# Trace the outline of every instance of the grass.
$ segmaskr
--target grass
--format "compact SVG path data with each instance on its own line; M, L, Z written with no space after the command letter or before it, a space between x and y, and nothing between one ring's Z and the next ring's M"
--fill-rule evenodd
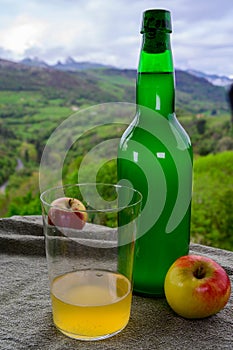
M26 91L28 92L22 91L17 92L7 91L0 91L0 104L3 105L28 105L37 106L38 108L38 103L40 106L40 102L45 99L44 98L41 93L36 92L32 92Z

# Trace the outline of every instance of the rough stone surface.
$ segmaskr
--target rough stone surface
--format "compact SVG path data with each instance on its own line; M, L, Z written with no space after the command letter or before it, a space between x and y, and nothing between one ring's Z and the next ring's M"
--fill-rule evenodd
M130 321L127 327L119 334L109 339L97 342L80 342L64 336L56 330L52 322L46 262L44 251L44 242L42 228L42 220L40 216L36 217L14 217L6 219L0 219L0 262L1 266L0 313L0 350L7 350L68 350L78 349L83 350L100 349L113 350L120 349L127 350L184 349L233 349L233 300L232 295L226 307L216 315L205 319L197 320L186 320L176 315L169 307L164 298L159 299L134 296ZM191 244L191 253L208 256L215 260L225 268L233 283L233 252L216 249L204 246Z

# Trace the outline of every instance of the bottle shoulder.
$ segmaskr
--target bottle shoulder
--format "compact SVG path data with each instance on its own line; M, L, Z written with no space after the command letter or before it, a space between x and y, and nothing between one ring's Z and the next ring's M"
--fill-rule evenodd
M122 148L125 142L133 136L134 132L137 132L138 119L138 115L136 114L134 118L127 128L126 129L122 135L120 141L119 147Z
M162 143L165 146L169 144L169 147L174 147L183 150L189 149L192 154L192 150L191 141L189 136L176 117L175 113L169 115L168 119L156 112L152 111L147 111L146 116L148 117L144 118L139 112L135 117L132 122L129 126L125 131L120 141L120 149L124 150L129 149L129 142L131 141L146 145L147 148L154 147L156 142L160 147Z
M175 113L174 113L169 116L169 121L175 135L176 135L177 132L179 136L178 138L181 138L184 144L189 147L192 147L191 142L191 140L188 134L177 118Z

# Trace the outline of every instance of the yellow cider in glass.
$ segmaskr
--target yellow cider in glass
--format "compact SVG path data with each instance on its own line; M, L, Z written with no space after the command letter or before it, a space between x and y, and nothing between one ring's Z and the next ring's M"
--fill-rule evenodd
M121 274L100 270L82 270L65 274L56 278L53 282L51 290L51 294L54 322L57 328L65 334L73 338L91 340L104 338L111 334L115 334L124 328L128 322L130 314L132 291L131 285L127 278Z

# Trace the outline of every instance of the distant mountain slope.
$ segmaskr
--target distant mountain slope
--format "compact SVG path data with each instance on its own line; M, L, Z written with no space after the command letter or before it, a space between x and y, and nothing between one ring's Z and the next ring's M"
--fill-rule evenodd
M15 63L4 60L0 60L0 90L25 91L39 91L45 94L49 98L62 98L68 101L74 100L78 103L79 100L81 104L86 103L96 103L118 101L132 102L134 97L134 89L125 85L117 84L114 86L113 84L105 86L96 74L89 71L69 72L65 72L50 68L30 66L19 63Z
M72 58L73 57L69 57L63 62L59 61L55 64L49 64L44 61L39 59L37 57L33 58L26 58L19 62L26 65L31 66L45 67L65 71L70 71L74 72L77 71L90 69L109 68L113 68L115 67L108 66L98 63L89 62L83 61L85 62L79 62ZM189 69L185 71L194 76L205 79L212 84L218 86L228 86L232 84L233 80L226 76L222 76L215 74L209 74L199 71L193 69Z
M25 58L18 63L28 66L34 67L38 67L49 68L49 64L48 64L45 62L37 58L32 59L30 58Z
M200 113L208 111L215 114L219 111L228 111L227 98L227 92L224 88L219 86L215 86L208 82L206 79L197 77L184 71L176 70L177 101L177 106L184 109L184 105L189 112L197 111L197 109Z
M208 74L195 70L190 69L186 71L195 76L200 77L205 79L214 85L221 86L228 86L232 84L233 83L233 79L228 78L230 77L225 76L221 76L214 74Z
M84 62L79 62L75 61L72 57L68 57L65 61L64 63L63 63L59 61L54 65L52 65L52 68L64 71L75 71L91 69L102 68L107 67L103 65L98 63Z
M213 85L205 79L201 77L200 78L181 70L175 70L176 86L176 106L181 109L190 113L198 113L207 112L216 114L221 111L228 111L227 96L227 92L225 88ZM124 78L135 82L136 76L136 70L124 69L109 68L104 70L99 70L99 74L100 78L107 77L111 78L113 82L115 78L116 79Z
M59 70L50 66L45 66L41 61L37 61L39 66L35 65L35 62L27 62L31 64L20 63L16 63L4 60L0 60L0 90L25 91L40 91L49 98L62 98L68 103L88 104L119 101L135 103L135 88L136 70L126 69L119 69L100 65L100 66L89 64L90 69L70 70ZM228 111L226 92L223 87L215 86L210 83L204 78L197 77L184 71L176 70L176 85L177 89L176 96L176 104L177 108L190 113L212 113L217 114L222 111ZM70 59L66 62L72 66L78 64Z
M36 58L25 58L18 63L23 64L29 66L33 66L44 67L65 71L73 71L71 72L77 71L91 69L102 68L111 67L99 63L85 62L87 61L82 62L78 62L74 59L72 57L68 57L64 62L58 61L57 63L49 65L48 63L35 57Z

